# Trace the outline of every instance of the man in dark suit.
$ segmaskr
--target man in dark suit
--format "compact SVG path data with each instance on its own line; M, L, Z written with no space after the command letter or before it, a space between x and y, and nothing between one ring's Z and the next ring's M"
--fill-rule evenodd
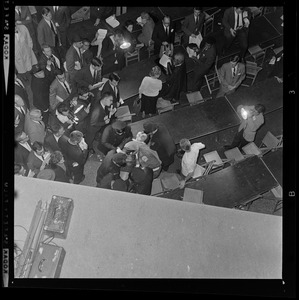
M22 132L24 129L26 116L29 112L29 111L23 100L19 95L15 94L15 107L14 118L15 120L14 125L15 129L15 133Z
M52 50L50 46L45 44L42 47L42 53L39 59L39 66L44 70L45 76L48 79L49 87L54 80L56 75L57 70L62 68L62 64L58 57L54 55Z
M83 134L79 131L75 131L70 132L70 137L64 144L61 150L63 155L65 159L65 164L68 171L67 172L73 180L73 184L78 184L83 181L85 177L84 172L84 166L87 159L88 152L84 144ZM82 144L83 141L83 146Z
M45 72L41 69L39 65L35 65L32 69L32 74L33 74L31 82L31 88L33 96L33 106L38 109L41 110L43 117L43 121L47 127L49 115L49 85L50 87L49 81L45 76Z
M210 36L209 35L206 39L204 46L197 54L194 58L195 62L193 74L193 87L191 88L192 92L196 91L200 91L201 87L202 87L204 75L207 74L215 62L216 56L216 51L215 44L216 42L214 38Z
M121 43L122 43L124 38L122 32L119 30L115 30L115 33L112 35L105 35L107 36L103 39L102 46L101 55L103 59L103 75L119 70L121 70L125 65L125 61L124 50L120 48Z
M59 139L63 137L63 138L67 139L67 137L68 136L64 135L65 131L64 127L60 124L56 123L51 127L51 131L48 131L44 141L44 145L45 149L49 150L51 153L58 150L61 151L58 141L59 141Z
M25 166L26 172L27 174L29 170L27 166L28 158L29 155L32 150L31 145L31 143L28 136L25 132L22 131L15 134L15 143L16 141L14 152L14 162L16 163L20 163Z
M93 92L95 97L99 92L99 86L93 86L98 83L102 81L102 66L103 64L101 59L96 57L91 60L91 63L87 66L78 71L75 75L74 80L75 85L77 89L79 88L86 87L91 91Z
M195 38L198 34L202 32L203 25L205 20L205 14L202 10L202 7L194 7L194 13L188 16L186 16L182 25L182 31L184 32L183 39L183 44L185 47L188 43L189 45L189 40L190 36Z
M81 49L80 50L82 55L83 63L83 67L88 66L91 62L92 58L94 57L93 53L90 49L90 41L86 38L85 37L82 41L83 44Z
M66 79L65 73L61 70L56 70L56 77L50 86L49 93L49 103L50 107L49 109L51 113L54 112L58 104L66 100L70 99L75 95L76 91Z
M149 122L143 123L144 132L150 136L149 144L151 149L157 151L159 157L162 162L162 170L167 171L169 167L174 161L174 156L176 152L176 146L167 128L162 124L157 124Z
M51 12L52 16L52 20L54 23L60 35L61 47L59 47L60 52L60 56L63 62L65 61L65 56L66 52L70 45L67 35L68 34L68 30L71 20L71 16L70 9L66 6L48 6Z
M53 48L55 53L59 56L59 48L61 44L60 38L60 34L57 29L53 21L52 20L52 14L49 8L45 7L43 7L41 12L43 17L39 23L37 29L37 33L38 41L41 47L45 44L46 44Z
M112 73L109 75L109 79L104 85L102 91L102 93L106 93L107 92L112 94L113 96L113 107L117 108L122 104L125 102L120 98L120 93L118 85L120 80L120 78L118 74L116 73Z
M162 21L155 25L152 36L152 40L154 41L154 54L156 54L160 53L161 47L162 46L167 47L167 46L172 50L169 56L173 53L173 45L175 37L175 30L174 26L171 22L170 17L165 15Z
M39 46L37 40L36 31L34 26L33 23L32 17L28 6L15 6L15 18L16 24L18 24L25 25L27 28L30 34L33 44L33 50L36 55L39 53Z
M222 25L224 26L225 43L223 51L227 50L235 39L237 38L239 42L240 51L240 55L241 61L244 60L245 54L247 50L248 46L248 38L249 28L251 16L251 11L242 7L232 7L225 10L222 21Z
M116 109L110 110L110 112L108 108L111 107L113 101L113 97L111 93L105 92L107 93L102 93L100 101L96 102L95 103L90 113L90 119L89 126L87 126L87 130L86 137L85 139L88 146L88 148L91 154L95 152L93 148L93 142L97 134L100 134L104 127L110 123L111 116L115 113Z
M20 96L23 100L27 108L30 108L30 104L27 92L24 84L20 78L18 78L17 74L15 74L14 91L15 94Z
M74 86L74 79L77 72L82 69L83 65L83 60L80 49L83 45L82 40L79 35L75 35L73 38L73 43L68 50L66 54L66 71L68 72L69 80L72 86L73 84Z

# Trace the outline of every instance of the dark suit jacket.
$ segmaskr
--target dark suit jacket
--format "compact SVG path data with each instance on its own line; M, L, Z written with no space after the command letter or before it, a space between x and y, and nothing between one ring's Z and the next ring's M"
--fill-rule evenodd
M197 59L195 59L196 62L194 66L200 73L204 73L208 71L213 65L215 61L216 57L216 49L214 45L212 45L209 49L205 50L204 51L204 47L199 53L199 55Z
M162 22L159 22L159 23L155 25L152 36L152 40L154 41L154 45L155 51L157 54L160 50L163 41L169 42L167 43L172 44L174 43L175 35L175 29L173 24L171 23L170 22L169 31L169 35L167 36Z
M45 44L46 44L53 48L58 45L56 42L55 35L51 29L51 28L47 23L43 17L42 19L39 23L37 29L37 33L38 41L40 45L41 46ZM56 28L57 34L57 38L60 39L59 31L57 31L55 24L53 24L54 28Z
M18 95L23 99L26 106L26 107L30 107L30 105L27 92L25 88L25 85L23 84L24 86L24 87L19 84L19 83L15 81L15 86L14 93ZM22 83L23 83L20 78L18 78Z
M61 169L61 167L57 165L53 167L48 166L44 169L52 169L55 173L55 177L54 181L65 182L69 183L69 181L66 175L66 173L62 167Z
M98 103L95 103L93 108L91 112L90 110L90 126L92 126L98 129L99 130L106 125L104 118L107 116L109 117L109 112L107 109L107 107L103 108L100 102L96 102Z
M90 64L93 57L94 56L91 50L89 49L88 49L82 53L83 65L83 67L88 66Z
M71 90L71 93L69 94L59 81L56 77L50 86L49 93L49 102L50 108L51 110L55 110L56 107L60 101L56 99L56 96L58 96L64 100L68 101L67 100L72 98L76 91L72 87L72 86L68 81L69 86Z
M103 94L107 92L112 93L113 97L113 106L116 107L116 103L120 101L120 93L118 85L116 88L117 90L117 94L116 96L114 90L111 86L109 82L110 81L106 81L106 82L103 87L102 91L102 95Z
M49 107L49 82L47 78L38 78L33 75L32 78L31 82L31 86L33 97L33 106L43 111L46 111Z
M39 158L35 156L33 149L29 154L27 163L28 169L29 169L35 173L36 176L40 171L40 168L42 164L42 162Z
M61 150L58 143L55 138L53 133L49 132L48 132L44 140L44 145L45 149L46 149L51 152L57 151L61 151Z
M120 146L121 150L125 144L131 140L133 136L131 130L130 126L126 126L125 131L123 135L119 135L115 133L114 128L113 130L112 125L107 125L109 126L106 126L102 134L101 141L102 142L98 144L98 149L103 153L106 155L108 151L115 149Z
M71 14L69 8L66 6L59 6L58 11L56 10L54 13L53 6L47 6L50 10L52 14L52 20L55 24L56 22L59 24L58 29L60 31L64 31L69 27L71 20Z
M28 157L30 152L31 151L29 151L19 143L17 141L14 151L14 162L16 163L20 163L22 164L27 168ZM30 143L28 140L28 144L30 145Z
M103 59L103 74L105 74L109 72L107 70L111 69L113 71L122 69L125 65L125 60L124 51L118 48L117 46L115 50L113 50L114 46L114 45L110 37L111 36L105 35L107 36L103 39L102 46L101 54ZM116 59L118 62L118 64L115 64Z
M89 65L83 68L76 73L74 79L75 83L77 88L82 87L88 87L89 85L93 85L94 83L94 79L90 70L90 63ZM100 82L102 80L100 71L98 71L97 74L97 79L96 77L95 83L98 82Z
M87 150L82 151L78 145L73 145L69 143L69 141L67 141L66 143L65 141L63 148L61 149L66 162L68 165L72 165L75 161L76 162L81 166L84 166L85 163L87 158L88 152Z
M166 127L162 124L158 124L158 131L152 136L151 140L151 144L150 148L153 150L157 151L159 157L162 162L162 165L167 166L171 164L174 160L174 156L176 152L176 147L174 142Z
M71 81L74 79L75 75L75 74L79 71L75 69L75 61L77 61L81 63L81 70L83 65L82 60L73 45L68 49L68 50L66 54L66 67L68 72L70 76Z
M20 120L20 121L17 127L15 127L15 133L21 132L24 131L24 130L26 115L22 114L16 107L14 110L14 119L18 118L16 117L18 116ZM27 115L29 112L28 107L27 109L26 105L25 103L24 108Z
M183 39L183 44L188 44L190 35L193 34L198 35L202 30L205 19L205 14L203 13L200 14L198 18L198 25L196 25L195 20L194 14L193 13L190 15L185 17L184 21L182 25L182 31L184 32Z
M50 67L52 67L51 68L50 72L47 68L47 62L49 59L43 52L40 56L39 60L39 64L42 69L44 70L46 78L48 79L49 85L49 87L54 80L56 76L55 74L55 70L60 69L64 70L63 66L61 62L58 57L54 54L54 55L58 60L60 64L57 64L57 69L53 63L52 63ZM55 51L54 49L53 53Z
M224 26L224 35L228 37L232 36L231 35L230 30L232 28L234 28L235 22L235 20L234 7L229 7L231 8L226 9L224 13L222 21L222 25ZM248 15L248 19L250 20L251 16L251 11L248 9L244 9L244 11L246 11ZM243 17L243 12L242 15ZM244 25L244 22L243 23Z

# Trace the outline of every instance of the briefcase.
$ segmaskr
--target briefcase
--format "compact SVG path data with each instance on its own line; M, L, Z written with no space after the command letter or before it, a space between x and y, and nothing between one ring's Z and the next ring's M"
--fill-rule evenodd
M62 266L64 259L66 253L63 247L56 246L50 244L40 243L29 274L29 278L59 278L61 272Z

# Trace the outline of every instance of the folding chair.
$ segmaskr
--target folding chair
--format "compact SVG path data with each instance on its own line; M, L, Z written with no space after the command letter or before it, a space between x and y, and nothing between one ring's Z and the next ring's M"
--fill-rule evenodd
M206 162L208 163L212 162L213 163L210 168L210 172L208 173L212 173L212 171L217 171L223 168L225 163L229 161L225 159L226 160L221 159L217 151L216 150L211 152L203 154L203 156Z
M256 63L247 61L246 64L246 75L245 79L241 85L247 87L249 87L253 85L258 74L262 69L261 67L258 67ZM249 83L244 83L247 82Z
M197 92L194 92L186 94L186 96L191 107L192 106L203 102L206 100L202 97L202 93L201 95L200 91L195 91Z
M278 149L283 147L283 136L281 135L277 136L277 137L273 135L270 131L268 131L262 141L260 147L256 147L258 146L253 142L250 143L246 145L242 148L245 154L249 155L253 155L262 156L271 151L274 151Z
M203 191L201 190L193 189L189 188L185 188L184 190L183 201L190 202L194 203L203 204Z
M238 147L234 147L236 148L230 149L224 152L224 154L228 160L229 160L231 164L234 164L245 159L245 158L241 152L240 151Z
M216 14L222 10L220 9L217 10L217 11L210 15L208 13L204 12L205 14L205 21L203 25L203 35L206 36L211 33L213 32L214 26L214 18L215 14Z
M177 46L181 45L181 41L183 34L183 32L175 32L175 34L174 47Z
M257 63L258 66L262 67L265 59L266 54L268 49L273 49L273 48L275 45L275 43L264 48L262 48L258 45L253 46L249 48L248 49L248 53L249 51L250 55L253 59L255 63Z
M173 111L175 106L179 104L178 102L172 103L168 100L165 100L161 98L158 98L157 104L156 106L158 114L161 114L169 111Z
M136 61L139 62L140 60L140 48L136 48L133 53L126 52L125 55L125 61L127 67L129 63L130 62Z
M215 64L214 67L213 72L212 72L208 74L204 75L205 80L207 84L208 89L210 94L212 95L212 92L219 89L220 88L220 84L218 72L217 66L218 60L218 56L216 56Z

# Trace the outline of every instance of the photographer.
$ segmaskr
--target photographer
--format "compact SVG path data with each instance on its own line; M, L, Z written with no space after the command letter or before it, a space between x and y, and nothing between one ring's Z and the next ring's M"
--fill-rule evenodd
M238 106L237 111L242 117L242 121L231 145L225 145L223 149L228 150L237 147L241 150L247 143L253 142L255 138L256 132L261 126L264 122L264 117L263 115L265 111L265 107L261 104L257 104L253 106L241 106L243 105Z

